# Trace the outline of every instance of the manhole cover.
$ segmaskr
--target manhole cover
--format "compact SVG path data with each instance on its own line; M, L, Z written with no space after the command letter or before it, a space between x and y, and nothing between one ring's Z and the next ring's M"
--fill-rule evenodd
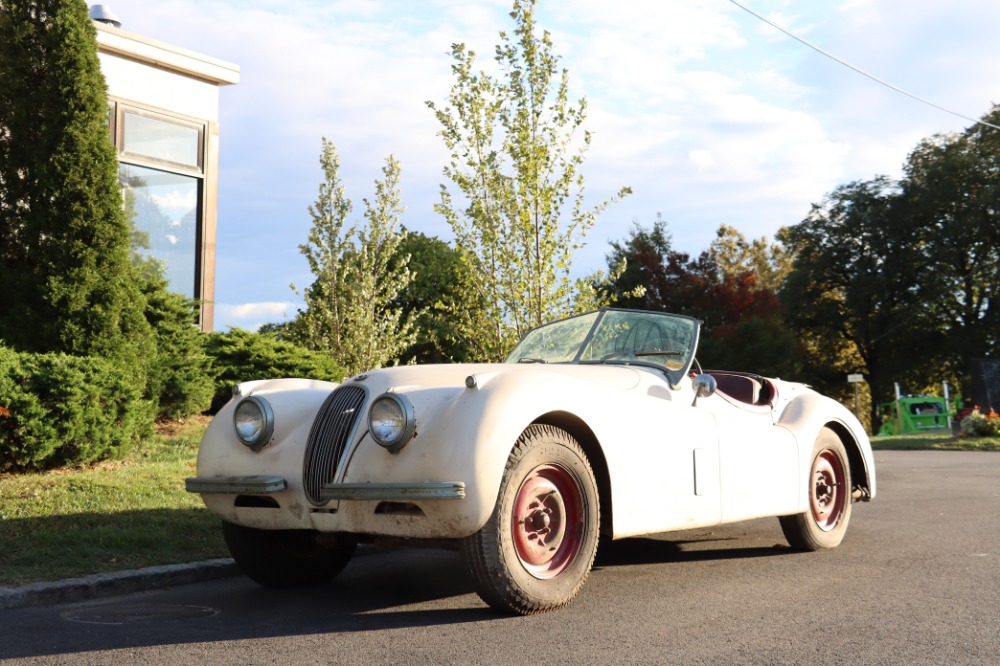
M118 625L177 621L206 618L220 613L218 609L207 607L180 605L143 604L133 605L111 605L82 608L64 612L60 615L65 619L76 622L111 625Z

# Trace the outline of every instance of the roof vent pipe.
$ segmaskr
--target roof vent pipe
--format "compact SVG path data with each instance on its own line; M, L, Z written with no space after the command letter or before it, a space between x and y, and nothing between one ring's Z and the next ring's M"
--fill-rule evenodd
M99 4L91 7L89 15L92 20L106 24L117 28L121 28L121 22L118 16L106 5Z

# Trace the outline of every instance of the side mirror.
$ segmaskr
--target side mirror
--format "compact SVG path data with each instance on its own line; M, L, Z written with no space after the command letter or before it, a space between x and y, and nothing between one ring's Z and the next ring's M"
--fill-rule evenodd
M693 378L692 383L695 396L691 406L696 406L698 398L706 398L711 396L717 391L717 381L711 374L700 374Z

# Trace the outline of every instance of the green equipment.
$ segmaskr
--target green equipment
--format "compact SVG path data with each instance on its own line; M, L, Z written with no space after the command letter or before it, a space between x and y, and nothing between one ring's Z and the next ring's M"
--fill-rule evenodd
M947 398L942 397L899 397L894 402L879 404L879 411L882 416L882 424L877 435L896 435L951 428L951 416Z

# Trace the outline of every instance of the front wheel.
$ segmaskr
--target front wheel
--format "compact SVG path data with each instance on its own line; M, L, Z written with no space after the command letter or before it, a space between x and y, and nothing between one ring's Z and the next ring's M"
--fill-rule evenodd
M353 555L356 545L352 540L321 545L316 538L318 533L308 530L264 530L223 522L223 536L229 550L240 569L255 582L268 587L280 587L328 582L342 571Z
M839 437L830 428L823 428L814 445L811 469L808 480L809 508L805 513L779 518L782 529L790 545L795 549L809 551L837 547L843 539L849 523L852 505L850 469L845 447Z
M532 425L519 437L507 461L494 511L483 529L462 541L462 554L479 595L491 607L513 613L530 614L556 609L569 603L582 587L588 576L597 550L599 526L599 499L592 469L579 444L567 432L551 426Z

